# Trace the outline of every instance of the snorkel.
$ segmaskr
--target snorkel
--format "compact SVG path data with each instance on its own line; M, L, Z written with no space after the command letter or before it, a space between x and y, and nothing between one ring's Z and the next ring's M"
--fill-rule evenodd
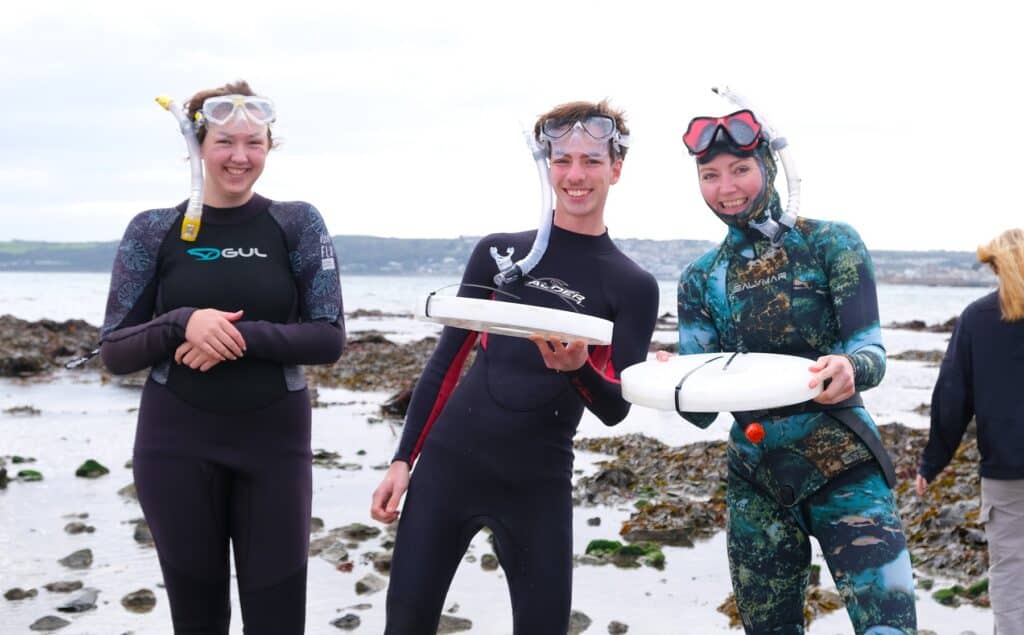
M536 165L541 188L541 215L535 240L528 254L521 260L513 262L514 247L508 247L504 255L500 255L496 247L490 246L490 254L500 271L493 277L494 282L499 288L511 283L528 274L538 263L547 249L554 214L553 197L547 160L548 149L537 141L532 132L523 127L523 135Z
M548 245L554 218L553 194L548 159L557 160L568 155L578 153L597 159L621 159L630 143L629 135L620 132L613 117L602 113L594 113L581 117L546 119L538 123L536 130L532 133L524 128L523 135L534 159L540 180L542 200L541 218L537 234L530 251L524 259L512 263L514 248L509 247L504 255L500 255L497 248L492 246L489 252L499 268L499 273L494 276L494 283L500 287L527 275L542 258Z
M188 204L182 223L180 236L182 240L191 242L196 240L200 229L202 210L204 177L199 145L192 122L188 119L177 104L169 96L160 96L155 99L162 107L173 115L178 122L181 133L185 139L188 151L191 171L191 183Z
M787 188L787 206L777 221L768 214L759 222L752 220L749 225L767 237L775 248L781 244L786 232L794 226L798 215L800 203L800 179L786 139L779 134L758 109L754 108L747 98L725 86L712 88L713 92L731 101L741 108L757 113L757 120L761 126L761 133L768 143L770 150L780 158L786 176Z

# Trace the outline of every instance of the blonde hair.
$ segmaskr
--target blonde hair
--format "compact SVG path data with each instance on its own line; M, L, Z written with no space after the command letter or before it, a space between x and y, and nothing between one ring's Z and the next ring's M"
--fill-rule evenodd
M1024 229L1010 229L1001 234L987 244L977 248L977 257L980 263L989 264L999 281L999 296L1002 321L1015 321L1024 319Z

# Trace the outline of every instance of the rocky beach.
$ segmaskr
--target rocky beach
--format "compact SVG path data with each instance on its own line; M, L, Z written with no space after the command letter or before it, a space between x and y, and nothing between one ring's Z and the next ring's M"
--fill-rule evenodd
M142 377L109 376L96 359L71 372L62 365L96 347L97 327L81 320L26 319L0 316L0 548L0 620L4 632L114 633L165 633L168 615L151 537L132 494L130 463L134 418ZM724 547L724 417L703 432L667 414L636 408L622 425L607 429L588 414L576 435L574 633L736 633ZM434 345L436 328L413 322L405 312L361 309L348 313L349 343L340 363L306 371L314 401L314 506L307 633L380 632L394 530L369 520L368 499L397 440L408 393ZM900 475L897 494L916 570L921 633L989 632L985 537L980 524L976 442L969 433L954 462L921 499L912 490L912 480L927 433L927 399L952 321L945 317L886 324L891 369L883 386L865 395ZM507 633L511 622L503 575L485 532L474 540L452 587L441 632ZM820 573L809 593L807 613L811 635L849 632L849 626L823 561L815 549ZM675 326L671 314L663 316L652 349L672 347Z

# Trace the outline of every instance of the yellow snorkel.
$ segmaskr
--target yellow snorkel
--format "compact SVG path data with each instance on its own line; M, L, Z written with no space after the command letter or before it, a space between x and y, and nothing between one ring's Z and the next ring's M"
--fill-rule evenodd
M169 96L158 96L156 100L158 104L173 115L178 122L182 134L185 139L188 151L191 170L191 180L189 201L182 224L180 236L182 240L191 242L197 239L201 222L204 178L202 161L200 155L199 143L192 123L185 115L177 104Z

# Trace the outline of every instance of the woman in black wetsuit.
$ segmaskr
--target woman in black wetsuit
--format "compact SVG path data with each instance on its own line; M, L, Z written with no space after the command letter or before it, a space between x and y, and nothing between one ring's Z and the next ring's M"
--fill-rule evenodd
M185 205L142 212L128 226L116 255L102 332L101 355L110 371L121 374L151 368L140 405L133 461L138 496L155 541L170 605L175 634L227 634L230 621L228 544L233 546L245 633L287 635L304 632L306 572L311 504L310 404L300 364L331 364L340 356L345 337L340 284L330 236L318 211L308 203L271 201L252 192L273 143L270 127L275 115L271 101L255 95L246 82L238 82L197 93L186 104L205 166L202 226L194 242L180 238Z

